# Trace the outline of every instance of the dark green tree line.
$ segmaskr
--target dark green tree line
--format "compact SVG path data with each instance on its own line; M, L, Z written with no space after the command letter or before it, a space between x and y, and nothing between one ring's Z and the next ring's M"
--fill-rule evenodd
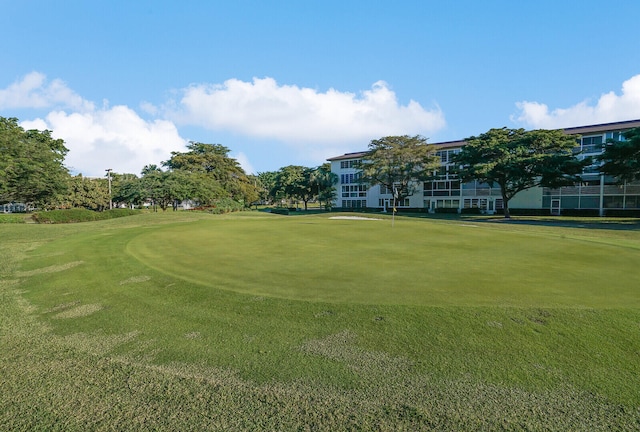
M63 163L68 150L61 139L54 139L51 135L51 131L24 130L18 123L18 119L0 117L0 203L15 202L22 202L31 207L51 207L63 200L68 192L70 175Z

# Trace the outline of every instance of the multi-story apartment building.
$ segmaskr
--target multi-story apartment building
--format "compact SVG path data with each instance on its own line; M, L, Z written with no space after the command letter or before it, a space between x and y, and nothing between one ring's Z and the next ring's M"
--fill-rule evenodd
M619 185L614 178L600 174L597 163L585 169L582 182L573 186L556 189L536 187L520 192L509 203L510 209L548 210L549 214L560 214L565 210L587 210L603 215L607 209L623 210L627 209L640 210L640 183L636 182ZM433 143L441 160L441 166L434 180L417 185L419 192L397 204L398 209L410 209L433 212L439 209L450 209L460 211L464 209L477 208L484 212L493 213L503 208L501 193L497 185L491 186L485 183L473 182L461 183L453 170L452 155L459 152L466 143L462 140ZM359 183L359 175L356 163L366 156L366 152L356 152L330 158L332 172L338 176L336 207L347 209L359 209L363 208L383 210L389 209L393 204L393 192L378 185L370 187ZM640 126L640 119L620 122L576 127L564 129L564 133L580 135L575 148L579 158L592 157L601 153L604 145L608 139L620 140L624 131Z

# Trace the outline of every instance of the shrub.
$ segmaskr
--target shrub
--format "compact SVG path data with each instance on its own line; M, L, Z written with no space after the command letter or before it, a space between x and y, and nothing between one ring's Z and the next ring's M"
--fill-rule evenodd
M436 208L435 211L435 213L440 214L457 214L458 212L458 208Z
M25 217L24 215L6 214L0 214L0 224L7 223L24 223L26 222Z
M640 209L606 209L605 212L605 216L610 217L630 217L635 218L640 217Z
M429 209L428 208L420 207L405 207L401 208L397 208L397 212L400 213L400 212L405 213L428 213Z
M224 198L215 202L215 204L211 205L194 207L189 211L205 211L209 213L216 214L223 214L232 212L250 210L250 208L245 206L244 204L235 200L228 198Z
M289 209L287 208L283 208L279 207L281 208L274 208L270 209L270 212L275 214L284 215L289 215Z
M476 207L472 207L474 208L465 208L461 209L461 214L468 214L477 215L481 214L481 212L480 208Z
M33 220L38 223L72 223L93 221L110 219L133 215L140 214L140 210L122 209L113 209L100 212L89 210L82 208L73 208L75 209L61 210L56 210L34 213L32 216Z
M550 216L550 209L540 209L514 208L510 208L509 211L511 216Z
M559 213L563 216L572 216L593 217L598 217L599 215L599 210L597 209L561 209L561 213Z

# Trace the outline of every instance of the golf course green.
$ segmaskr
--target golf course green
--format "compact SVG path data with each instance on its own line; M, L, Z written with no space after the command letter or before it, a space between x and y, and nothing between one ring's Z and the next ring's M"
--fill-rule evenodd
M139 235L127 244L127 252L150 268L211 288L227 289L243 293L301 300L347 303L427 305L466 305L606 307L627 306L640 307L637 287L640 282L636 270L640 249L604 239L584 239L576 235L503 229L495 224L461 223L436 223L413 219L405 219L392 227L388 221L373 216L349 219L338 217L248 220L202 221L182 226L169 226Z
M640 226L636 220L514 218L511 222L483 217L397 217L375 214L320 213L285 216L254 212L225 215L168 211L95 222L64 225L0 224L0 421L9 430L639 430L640 424Z

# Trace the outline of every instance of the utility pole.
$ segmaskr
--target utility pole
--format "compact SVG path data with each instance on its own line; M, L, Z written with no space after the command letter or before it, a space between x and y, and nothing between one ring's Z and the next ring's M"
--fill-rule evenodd
M111 175L112 169L110 168L105 170L107 173L108 180L109 200L109 208L112 209L113 207L112 196L111 179Z

